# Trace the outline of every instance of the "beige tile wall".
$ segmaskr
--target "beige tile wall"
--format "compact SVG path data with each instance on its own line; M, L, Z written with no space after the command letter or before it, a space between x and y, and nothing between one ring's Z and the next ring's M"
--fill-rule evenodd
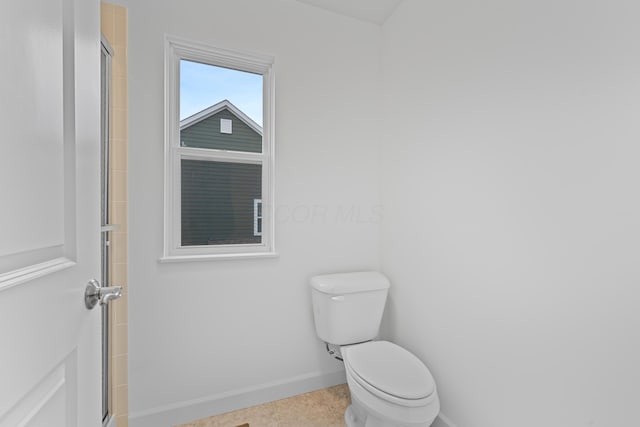
M117 427L128 427L128 328L127 237L128 233L127 224L128 201L127 182L127 137L128 133L127 110L127 8L101 2L101 31L113 48L111 97L110 162L110 213L111 223L118 225L111 237L111 258L110 271L113 285L120 285L124 287L123 297L111 304L111 329L110 333L111 349L110 361L111 365L111 401L110 412L116 417Z

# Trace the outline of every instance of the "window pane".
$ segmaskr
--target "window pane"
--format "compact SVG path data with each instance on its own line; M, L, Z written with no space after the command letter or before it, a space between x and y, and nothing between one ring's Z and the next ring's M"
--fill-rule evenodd
M256 74L190 61L180 60L180 145L186 147L249 152L262 152L262 113L263 75Z
M261 243L261 236L254 235L254 199L260 199L262 190L261 185L262 165L198 160L183 160L181 162L182 226L181 246L241 244Z

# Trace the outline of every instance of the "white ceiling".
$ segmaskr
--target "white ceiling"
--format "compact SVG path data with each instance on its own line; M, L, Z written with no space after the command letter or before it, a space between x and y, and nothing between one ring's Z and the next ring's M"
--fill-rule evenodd
M402 0L298 0L299 2L307 4L330 11L357 19L377 24L382 24L393 12Z

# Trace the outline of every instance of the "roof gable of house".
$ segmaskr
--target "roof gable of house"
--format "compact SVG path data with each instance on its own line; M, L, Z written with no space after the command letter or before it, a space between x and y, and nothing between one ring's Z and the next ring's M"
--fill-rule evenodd
M180 136L181 146L197 148L219 149L233 151L262 152L262 128L228 100L224 100L181 121L180 126Z

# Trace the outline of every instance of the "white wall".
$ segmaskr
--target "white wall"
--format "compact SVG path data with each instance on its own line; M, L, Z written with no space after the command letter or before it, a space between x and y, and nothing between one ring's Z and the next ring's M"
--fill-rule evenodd
M622 0L594 1L549 0L535 1L489 0L482 1L406 0L383 28L383 69L386 94L384 123L393 123L394 133L387 133L383 151L383 198L385 209L382 244L383 268L393 281L387 316L387 333L426 360L437 380L445 412L459 427L616 426L640 425L637 403L640 398L640 341L640 219L640 24L640 3Z
M314 330L307 279L315 273L379 267L379 184L377 178L377 129L370 125L378 121L380 28L330 14L292 0L150 1L117 1L129 9L129 102L130 280L129 380L132 424L159 412L262 388L266 384L305 383L304 379L331 380L343 367L327 355ZM276 92L276 191L277 217L276 244L280 257L273 259L159 264L162 249L163 169L163 36L167 33L220 47L275 56Z

